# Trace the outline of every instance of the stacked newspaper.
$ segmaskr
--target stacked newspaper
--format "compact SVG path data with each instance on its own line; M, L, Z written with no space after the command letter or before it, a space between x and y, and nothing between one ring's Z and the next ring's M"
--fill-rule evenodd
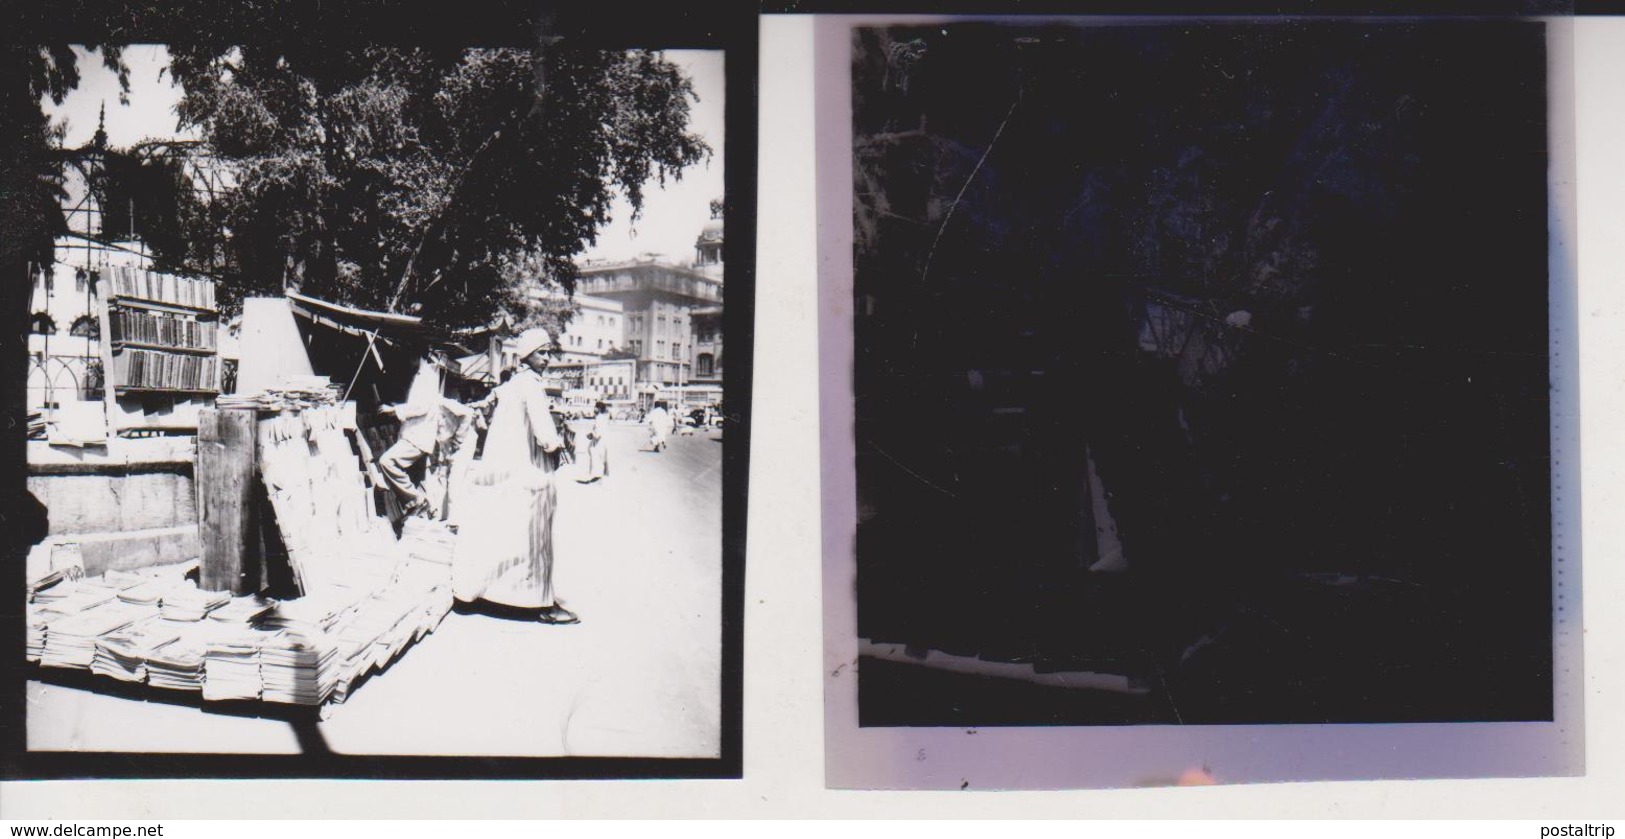
M154 649L179 638L183 624L166 621L154 615L102 636L96 640L96 652L90 668L93 673L129 682L146 682L148 677L148 660Z
M312 705L324 703L335 691L340 675L338 647L329 636L358 604L367 598L365 593L345 588L329 588L310 593L299 599L280 602L260 619L261 628L279 632L274 641L268 642L261 648L262 697L267 701Z
M450 566L455 545L455 536L445 524L424 519L420 517L409 517L404 521L399 544L409 558Z
M66 581L35 593L33 603L62 616L77 613L102 605L117 598L117 591L112 591L102 586L93 585L85 581Z
M276 602L258 595L250 594L234 598L228 603L211 611L208 616L209 620L226 623L249 624L267 613L276 606Z
M49 622L54 617L59 617L60 613L53 612L42 606L30 603L26 608L26 659L31 662L38 662L42 656L46 640Z
M415 641L436 629L453 606L450 566L428 561L409 559L398 564L393 584L401 590L412 593L415 599L416 630Z
M96 654L96 642L99 637L153 615L154 611L151 607L139 606L118 602L109 602L50 622L40 660L43 666L83 669L90 669Z
M180 621L201 621L211 611L227 604L232 597L226 592L208 592L189 585L176 587L165 592L162 597L162 614L166 619Z
M342 386L334 384L329 378L320 376L284 376L275 384L258 393L220 395L216 400L216 408L252 408L262 411L292 411L334 404L340 399Z
M373 601L389 626L375 643L379 666L387 665L400 655L408 646L420 636L420 629L424 622L420 594L397 587L382 593Z
M177 639L154 648L147 656L147 681L152 686L170 689L200 691L204 680L204 665L207 643L200 624L188 623L179 625Z
M179 579L154 577L138 583L119 592L117 598L124 602L137 605L159 606L165 594L171 591L180 589L185 583Z
M338 623L345 613L367 596L350 589L334 587L311 592L298 599L281 601L263 615L259 620L261 626L268 629L285 629L316 635L324 634Z
M28 661L40 661L44 653L51 623L99 606L114 598L101 588L81 587L81 583L73 580L62 580L34 593L26 608L26 653Z
M351 609L328 634L336 649L336 665L338 669L338 683L334 699L344 701L352 685L367 673L379 665L377 644L392 627L394 619L371 598Z
M204 665L203 698L210 701L231 700L252 700L260 698L262 690L261 659L261 648L278 635L258 630L244 623L215 623L210 629L205 646Z
M333 693L338 677L335 646L322 635L289 631L277 633L262 645L261 654L262 697L267 701L316 706L326 701Z

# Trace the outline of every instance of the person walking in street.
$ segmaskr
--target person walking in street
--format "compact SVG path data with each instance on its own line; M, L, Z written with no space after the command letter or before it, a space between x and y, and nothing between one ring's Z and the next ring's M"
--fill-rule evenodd
M606 403L600 401L595 404L595 413L591 427L588 433L588 479L579 483L597 483L607 476L607 436L609 428L609 409Z
M657 401L646 419L649 425L652 451L659 452L666 448L669 437L674 427L674 421L666 406L665 401Z
M536 328L521 334L514 345L522 367L513 377L493 391L496 404L481 463L470 480L479 490L479 499L471 505L458 540L453 563L453 590L457 599L467 602L478 599L515 608L538 610L538 619L545 624L575 624L580 618L559 604L553 586L554 559L552 534L557 495L555 477L564 443L553 420L543 374L548 366L554 338L544 329Z

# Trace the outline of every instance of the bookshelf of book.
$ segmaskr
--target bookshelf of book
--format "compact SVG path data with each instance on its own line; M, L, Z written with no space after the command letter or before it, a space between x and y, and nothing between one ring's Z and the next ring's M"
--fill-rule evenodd
M198 410L208 406L220 391L221 363L218 353L219 320L213 281L125 267L113 267L102 280L100 313L102 357L109 424L115 432L135 429L196 431Z

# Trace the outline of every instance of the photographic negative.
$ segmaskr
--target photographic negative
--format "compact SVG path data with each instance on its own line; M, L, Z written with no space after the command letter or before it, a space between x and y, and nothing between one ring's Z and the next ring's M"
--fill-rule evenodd
M610 9L475 16L429 31L419 19L362 3L326 13L273 5L180 19L87 19L26 32L43 46L15 49L13 62L36 70L37 192L6 237L26 241L27 297L14 308L34 314L28 381L12 383L31 430L14 510L33 517L16 563L21 630L8 666L18 719L8 727L8 776L727 777L740 772L740 585L749 394L753 181L750 13L740 3L713 8L702 23L675 12L616 21Z
M1526 748L1494 768L1468 755L1493 724L1526 723L1543 738L1576 719L1554 675L1554 623L1565 595L1553 549L1554 341L1570 279L1549 247L1552 150L1548 23L1521 19L1168 19L848 22L827 27L821 60L848 72L849 134L827 136L821 163L849 151L850 181L824 174L821 217L850 213L851 240L821 242L824 253L850 252L851 275L824 274L825 310L852 312L824 327L828 595L852 601L829 610L831 781L834 785L1019 786L1169 783L1180 777L1262 780L1575 771L1551 750ZM1369 733L1380 722L1440 749L1403 766L1359 756L1263 767L1243 743L1260 737L1294 755ZM837 71L820 106L834 114ZM1017 747L990 769L995 743Z

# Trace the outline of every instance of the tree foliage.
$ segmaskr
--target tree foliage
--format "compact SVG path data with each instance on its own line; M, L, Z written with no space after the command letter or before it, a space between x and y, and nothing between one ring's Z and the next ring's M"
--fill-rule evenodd
M61 144L62 126L52 124L41 106L46 99L60 104L80 81L78 57L67 44L36 45L15 43L0 46L0 122L4 123L4 148L0 158L0 225L4 266L19 261L46 264L52 260L54 238L67 230L61 209L63 176L54 149ZM121 93L128 90L128 68L123 64L121 48L114 46L99 49L103 63L118 75Z
M364 307L417 313L446 326L481 325L502 314L515 323L535 320L534 302L514 282L516 265L571 291L575 277L573 258L596 239L618 190L640 211L646 183L672 180L710 153L703 140L688 130L692 82L658 53L596 50L546 42L535 49L453 49L389 47L173 45L171 70L185 90L178 112L182 125L199 127L216 165L226 167L235 186L212 213L194 213L185 261L228 279L227 297L279 291L286 282L314 295Z

